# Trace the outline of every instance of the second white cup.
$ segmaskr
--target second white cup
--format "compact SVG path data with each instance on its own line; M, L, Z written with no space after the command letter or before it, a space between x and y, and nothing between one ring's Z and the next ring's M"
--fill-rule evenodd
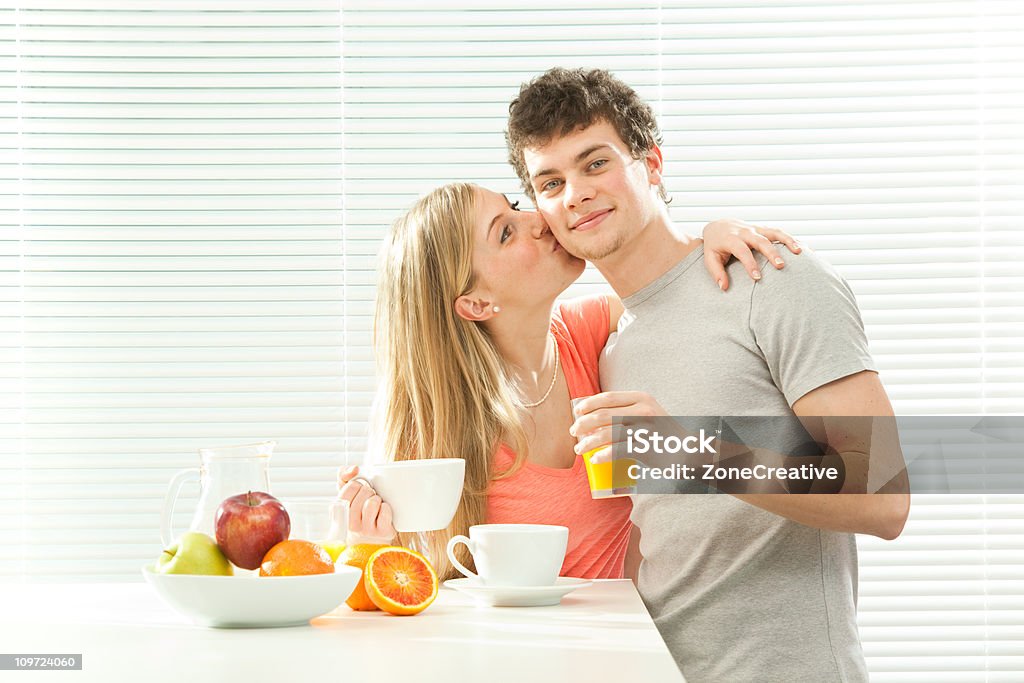
M455 567L467 577L478 579L483 585L513 587L550 586L556 582L566 553L568 534L568 527L549 525L517 524L486 524L469 527L469 537L461 535L454 536L447 544L447 555ZM454 549L459 542L465 544L473 557L478 573L472 572L456 559Z

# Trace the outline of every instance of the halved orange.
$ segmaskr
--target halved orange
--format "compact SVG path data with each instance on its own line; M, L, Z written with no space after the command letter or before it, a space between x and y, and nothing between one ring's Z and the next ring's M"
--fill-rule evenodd
M380 609L395 615L414 615L426 609L436 598L438 590L438 580L435 570L423 555L404 547L387 546L376 551L368 558L364 574L364 583L366 592L374 604Z

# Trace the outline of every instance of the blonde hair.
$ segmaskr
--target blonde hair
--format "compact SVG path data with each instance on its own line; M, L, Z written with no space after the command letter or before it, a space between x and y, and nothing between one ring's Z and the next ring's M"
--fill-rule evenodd
M445 552L447 542L454 534L467 534L470 526L485 522L487 488L492 479L507 476L520 467L527 453L527 440L522 425L523 409L502 357L497 351L487 330L480 323L464 320L454 311L456 298L471 291L475 282L472 262L474 221L478 189L472 184L458 183L439 187L417 201L409 211L394 222L384 244L378 282L374 336L380 386L376 404L376 446L388 460L460 457L467 461L464 491L455 516L447 529L424 533L421 538L399 536L403 545L415 545L427 553L442 579L457 575ZM493 455L502 440L510 444L517 456L511 468L503 472L492 472ZM469 567L471 558L461 545L458 559Z

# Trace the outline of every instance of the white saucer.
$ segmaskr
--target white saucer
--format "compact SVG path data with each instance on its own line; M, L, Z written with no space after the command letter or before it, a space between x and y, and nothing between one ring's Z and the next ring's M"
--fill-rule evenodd
M451 579L444 582L444 586L451 588L470 596L479 604L500 607L528 607L557 605L566 594L578 588L591 585L592 581L577 578L559 577L554 585L546 586L514 587L495 587L481 585L478 579L466 578Z

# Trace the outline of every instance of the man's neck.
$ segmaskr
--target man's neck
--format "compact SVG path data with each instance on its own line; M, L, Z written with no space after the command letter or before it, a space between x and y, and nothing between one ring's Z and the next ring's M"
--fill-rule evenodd
M666 216L659 216L636 237L604 259L594 263L621 299L631 296L659 278L702 244L702 239L684 233L676 229Z

